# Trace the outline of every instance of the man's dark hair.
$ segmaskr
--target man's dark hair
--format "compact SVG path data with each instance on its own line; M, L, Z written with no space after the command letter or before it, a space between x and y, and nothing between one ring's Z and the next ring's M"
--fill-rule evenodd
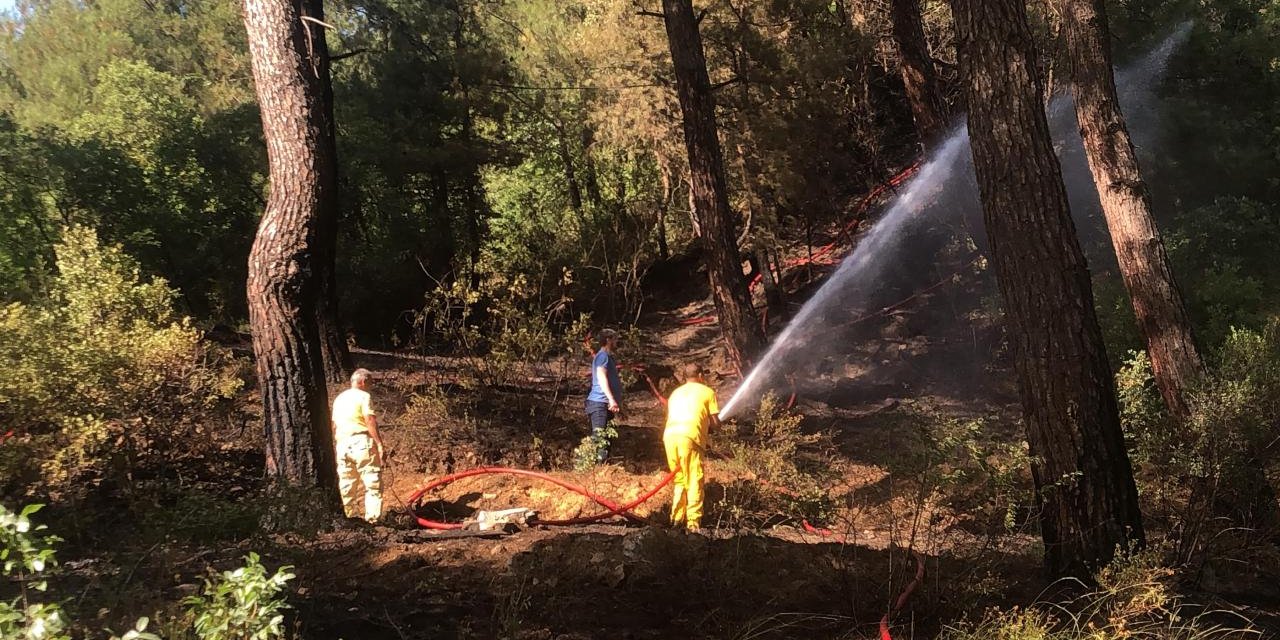
M702 376L704 371L701 365L695 362L690 362L684 365L683 370L684 379L686 382L691 381Z
M606 328L600 331L598 335L598 338L601 344L605 344L608 340L619 337L619 333L615 330Z

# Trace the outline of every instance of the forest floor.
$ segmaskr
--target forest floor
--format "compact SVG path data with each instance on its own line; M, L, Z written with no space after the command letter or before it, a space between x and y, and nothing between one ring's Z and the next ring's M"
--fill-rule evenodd
M905 304L884 304L874 319L832 324L794 373L802 468L821 483L821 510L775 494L761 480L774 466L797 462L768 457L770 443L742 438L737 427L712 436L707 463L708 505L706 535L686 534L665 526L670 491L666 488L636 510L654 523L528 528L494 537L441 538L416 526L405 501L415 490L442 474L490 464L547 471L623 503L655 486L666 474L661 441L663 406L640 377L629 376L624 415L607 463L587 472L572 472L572 451L588 430L582 410L588 371L587 352L555 361L515 364L356 350L357 364L375 370L374 394L385 439L384 522L377 527L336 526L330 510L313 498L276 497L262 521L281 533L222 534L226 516L204 517L198 502L178 524L163 522L153 544L109 550L73 546L72 573L81 576L79 608L122 627L125 619L167 607L195 591L209 568L232 568L249 550L260 553L268 565L294 566L293 623L305 638L547 638L857 638L878 636L878 622L912 576L914 551L925 559L925 580L893 624L894 637L931 637L946 623L979 615L989 605L1028 605L1050 585L1041 577L1041 546L1032 531L1015 387L985 301L991 296L989 281L951 277L934 267L925 278L950 283L918 296L919 283L898 283ZM718 349L716 324L686 325L681 321L713 312L702 288L695 273L667 281L641 320L637 339L622 348L623 365L643 364L663 394L676 385L669 372L691 358L728 371ZM457 482L424 499L421 515L460 521L481 509L531 508L547 519L600 513L591 501L537 480L485 475ZM253 495L262 459L251 427L227 435L212 486ZM823 275L801 268L787 276L792 299L802 300ZM739 381L728 373L711 379L723 403ZM804 517L818 517L835 535L806 532ZM250 392L244 400L244 424L255 425L256 400Z

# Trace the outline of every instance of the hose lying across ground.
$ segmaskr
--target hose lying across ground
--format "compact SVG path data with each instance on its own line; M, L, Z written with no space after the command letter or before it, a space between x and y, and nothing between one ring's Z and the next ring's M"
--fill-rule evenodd
M536 471L502 467L481 467L448 475L431 482L411 495L408 501L409 506L414 509L414 516L419 525L425 528L439 530L454 530L463 528L464 524L435 521L417 515L416 510L421 499L429 492L460 479L482 475L513 475L533 478L548 482L584 496L605 507L609 512L594 515L560 520L531 519L530 524L553 526L564 526L588 524L605 520L617 516L621 516L640 523L650 524L647 519L634 513L633 509L651 498L674 480L675 471L668 473L656 486L627 505L619 505L581 486Z
M674 480L676 472L670 472L654 487L629 503L620 505L581 486L541 472L505 467L480 467L441 477L425 485L410 496L408 504L415 519L421 527L436 530L455 530L464 528L464 524L431 520L418 514L422 499L434 490L461 479L484 475L509 475L533 478L547 482L584 496L606 508L608 512L587 516L557 520L530 519L529 524L548 526L565 526L589 524L620 516L639 523L652 524L645 518L633 512L635 508L651 499ZM890 618L903 608L913 593L923 581L925 568L923 556L913 549L916 571L914 580L909 583L879 622L880 640L892 640L889 630ZM828 529L815 527L806 520L802 522L805 531L828 537L837 537L842 544L846 537Z

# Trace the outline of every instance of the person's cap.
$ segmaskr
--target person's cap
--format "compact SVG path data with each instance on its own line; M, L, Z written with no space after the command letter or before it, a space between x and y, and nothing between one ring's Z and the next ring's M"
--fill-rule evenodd
M598 335L599 341L604 342L616 338L619 336L618 332L612 329L607 329L607 328L600 331Z

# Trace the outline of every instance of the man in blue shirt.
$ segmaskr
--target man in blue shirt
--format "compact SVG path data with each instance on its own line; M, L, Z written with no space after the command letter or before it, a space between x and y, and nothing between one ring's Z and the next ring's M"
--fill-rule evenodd
M618 372L617 361L613 353L616 348L618 340L618 333L610 329L603 329L599 335L601 347L594 357L591 369L591 388L586 400L585 411L589 418L594 436L601 437L600 432L607 427L613 416L621 412L620 404L622 385ZM597 462L603 462L607 457L607 438L606 445L600 448Z

